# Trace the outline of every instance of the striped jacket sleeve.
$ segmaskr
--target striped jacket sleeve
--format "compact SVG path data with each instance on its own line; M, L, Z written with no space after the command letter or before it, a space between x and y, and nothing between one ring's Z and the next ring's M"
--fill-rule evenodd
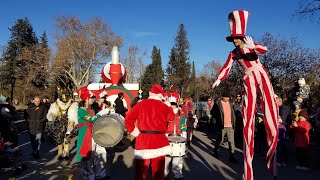
M230 52L226 62L225 63L222 67L222 68L219 72L217 78L217 79L222 80L224 80L227 76L229 73L234 62L233 57L234 56L232 52Z
M263 54L267 52L267 47L265 46L259 45L261 44L254 43L256 47L254 50L257 55L259 55Z

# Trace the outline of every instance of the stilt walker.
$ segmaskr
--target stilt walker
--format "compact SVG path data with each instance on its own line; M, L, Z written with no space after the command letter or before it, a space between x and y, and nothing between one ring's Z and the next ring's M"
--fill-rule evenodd
M254 117L256 110L257 92L259 88L262 96L262 103L265 115L264 118L265 129L267 134L268 151L266 156L267 166L270 171L273 171L275 150L277 145L278 133L277 121L278 117L278 108L276 104L275 95L267 71L260 62L258 55L266 53L267 49L266 47L253 42L252 37L245 36L246 28L249 12L242 10L238 10L230 13L228 17L230 27L231 35L226 38L228 42L233 42L236 48L230 52L226 62L218 73L217 80L213 83L212 88L218 86L222 80L226 78L234 62L237 61L242 68L244 73L243 82L245 90L244 99L244 103L242 108L244 129L244 147L243 151L244 155L244 171L243 180L250 180L254 179L253 176L252 162L254 153Z

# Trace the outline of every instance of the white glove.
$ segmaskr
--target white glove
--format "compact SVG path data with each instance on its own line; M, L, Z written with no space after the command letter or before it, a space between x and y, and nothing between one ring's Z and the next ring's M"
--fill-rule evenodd
M248 36L247 35L245 39L244 37L244 42L246 43L245 46L246 47L250 49L254 49L256 47L253 41L252 37Z
M218 79L213 83L212 88L213 89L218 86L220 86L218 85L222 82Z
M177 114L179 110L180 109L177 108L173 109L174 114Z
M109 109L102 109L104 110L100 110L97 114L101 115L102 116L108 114L109 114L110 110L109 112Z
M194 122L193 125L194 128L198 127L197 126L197 122Z

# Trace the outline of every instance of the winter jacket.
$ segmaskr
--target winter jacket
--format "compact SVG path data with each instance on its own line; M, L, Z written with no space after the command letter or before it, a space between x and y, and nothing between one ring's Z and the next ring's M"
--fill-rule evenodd
M126 112L128 111L127 108L124 107L123 100L119 98L118 97L115 101L115 112L123 116L124 117L126 117Z
M295 146L297 147L308 148L309 143L310 139L309 135L309 131L311 127L310 123L306 120L307 121L297 121L297 127L291 126L290 128L294 131L295 135Z
M216 124L215 126L217 130L225 129L224 128L224 115L223 108L221 103L221 99L214 104L214 105L211 111L211 113L212 117L216 120ZM231 122L233 129L235 125L235 115L232 103L230 100L229 102L231 110Z
M26 111L27 113L27 117L29 128L29 132L33 135L35 135L44 131L44 124L46 120L47 110L46 105L45 107L42 103L38 105L40 106L35 106L34 104L30 104Z

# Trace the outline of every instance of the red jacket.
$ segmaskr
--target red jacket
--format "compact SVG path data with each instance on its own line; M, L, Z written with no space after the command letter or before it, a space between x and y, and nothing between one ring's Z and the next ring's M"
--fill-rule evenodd
M125 125L129 133L136 136L136 144L135 148L134 153L136 159L150 159L169 154L171 150L168 139L164 134L167 130L168 121L172 121L174 119L175 115L172 108L163 103L160 98L154 97L149 97L149 99L144 100L135 105L127 114L125 121ZM161 134L143 133L143 131L153 131L162 132ZM137 124L137 127L134 125Z
M311 127L310 123L306 120L307 121L297 121L297 127L290 126L290 128L294 131L295 135L295 145L296 147L300 147L307 148L309 144L310 137L309 136L309 131Z

